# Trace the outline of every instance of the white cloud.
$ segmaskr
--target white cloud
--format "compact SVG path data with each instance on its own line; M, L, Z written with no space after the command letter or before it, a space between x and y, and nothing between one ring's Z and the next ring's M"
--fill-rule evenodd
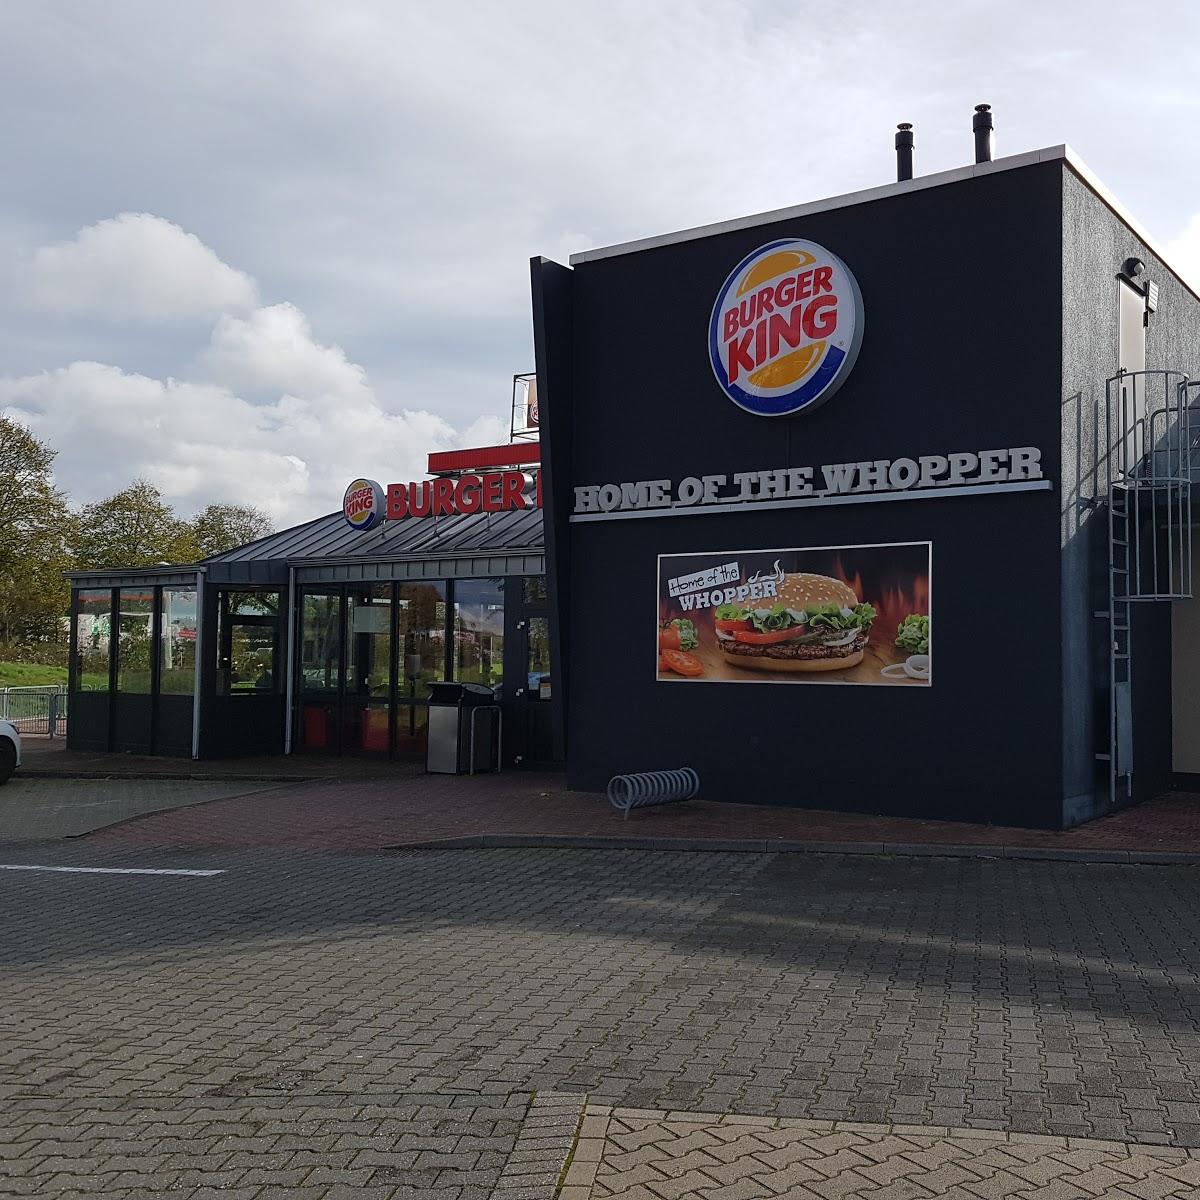
M25 269L28 297L37 310L63 314L88 314L110 320L168 321L191 317L212 317L221 312L243 310L256 304L257 286L250 276L227 265L195 235L153 214L125 212L81 229L73 239L38 249Z
M55 467L78 503L112 492L136 476L147 476L185 513L214 501L254 503L285 526L337 508L347 481L361 473L388 482L424 476L428 451L503 440L508 430L498 417L484 417L460 432L429 410L389 412L379 403L361 367L348 361L342 351L313 342L305 316L289 304L253 311L245 320L222 318L201 361L220 378L200 381L151 378L97 362L75 362L66 367L19 378L0 379L0 411L20 420L61 452ZM236 379L258 392L275 389L272 399L258 403L227 386Z
M372 398L364 369L348 361L341 347L319 345L313 340L307 316L290 303L282 303L256 309L245 318L224 314L218 321L202 361L213 378L229 386L255 393L284 392L310 399L336 394L342 401L363 404Z
M185 513L211 502L253 503L269 512L283 526L338 508L347 481L363 474L391 482L423 477L429 451L504 441L508 433L504 404L458 428L421 405L394 410L381 403L366 373L341 347L317 341L305 313L290 302L247 308L255 293L250 278L223 263L194 236L156 216L126 214L88 227L71 243L42 249L33 258L43 303L56 295L63 306L69 278L78 278L94 300L124 272L123 312L161 312L168 279L192 281L186 289L193 314L215 305L218 315L206 346L173 356L194 363L184 378L162 377L96 361L77 360L62 368L0 378L0 412L16 417L57 450L56 475L78 504L109 494L139 475L150 479ZM172 312L184 312L181 295Z
M1188 222L1178 235L1167 244L1167 258L1170 263L1195 289L1200 290L1200 213L1196 213Z

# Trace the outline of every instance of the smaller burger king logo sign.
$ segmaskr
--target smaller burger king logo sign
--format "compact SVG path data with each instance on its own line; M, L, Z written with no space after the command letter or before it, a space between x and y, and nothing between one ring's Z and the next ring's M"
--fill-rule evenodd
M728 276L716 299L709 324L710 363L720 386L734 403L757 416L785 416L812 409L829 397L843 383L857 356L863 329L862 301L857 284L846 264L822 246L809 241L793 239L769 243L745 258Z
M380 484L374 480L359 478L350 483L344 495L343 506L343 516L347 523L358 530L367 530L376 526L384 519L385 513L384 509L385 499L384 492Z

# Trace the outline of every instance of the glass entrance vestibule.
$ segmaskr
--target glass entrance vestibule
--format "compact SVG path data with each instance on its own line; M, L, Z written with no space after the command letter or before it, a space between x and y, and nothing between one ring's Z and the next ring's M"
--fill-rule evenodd
M552 757L549 716L536 710L551 699L544 576L509 576L489 578L300 585L295 608L292 748L299 752L409 756L425 753L430 684L447 679L491 686L504 713L507 762L517 758L547 761Z
M190 755L193 744L194 697L197 686L198 593L194 579L159 583L152 577L133 586L80 588L73 591L69 664L70 719L67 736L73 748L139 754Z

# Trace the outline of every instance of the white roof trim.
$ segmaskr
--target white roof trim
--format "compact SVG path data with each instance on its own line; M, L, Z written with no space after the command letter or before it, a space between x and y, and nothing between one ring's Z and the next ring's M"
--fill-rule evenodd
M907 181L891 183L804 204L572 254L568 261L572 267L616 256L678 244L712 236L857 205L955 183L977 177L1052 161L1063 161L1075 174L1130 230L1167 268L1192 295L1200 300L1200 294L1186 282L1145 230L1119 202L1069 146L1062 144L915 178Z
M1086 187L1090 189L1129 229L1135 236L1171 273L1184 289L1196 299L1200 301L1200 293L1172 264L1167 255L1140 223L1124 207L1075 152L1064 145L1064 157L1068 166Z

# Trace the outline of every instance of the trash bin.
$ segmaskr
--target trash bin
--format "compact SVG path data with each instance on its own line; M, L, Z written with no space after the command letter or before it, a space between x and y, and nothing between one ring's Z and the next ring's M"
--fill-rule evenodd
M432 773L470 773L499 770L501 714L493 689L484 685L446 681L429 683L430 697L426 771Z

